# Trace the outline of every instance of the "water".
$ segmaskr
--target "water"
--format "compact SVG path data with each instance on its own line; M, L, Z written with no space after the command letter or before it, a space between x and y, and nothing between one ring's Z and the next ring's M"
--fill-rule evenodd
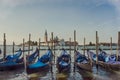
M93 72L81 71L83 70L79 71L78 72L77 68L75 72L73 72L73 62L74 60L73 55L74 57L73 53L73 51L71 55L72 59L71 68L71 74L70 72L68 76L67 74L67 78L64 80L120 80L120 72L118 71L114 72L110 72L106 71L103 69L99 68L97 72L97 70L95 66L93 66ZM30 76L32 75L27 75L24 69L25 68L17 70L13 71L15 70L11 71L0 71L0 80L26 80L30 79ZM46 72L37 74L37 76L40 76L36 79L33 80L56 80L57 76L58 75L60 74L57 73L57 69L55 64L53 64L53 74L51 74L51 71ZM12 46L7 46L7 54L12 54ZM55 51L56 53L55 52L55 57L57 57L60 53L61 52L59 49ZM15 46L15 50L19 50L18 49L23 47L19 46ZM42 51L44 50L40 51L40 53L41 55L45 53L46 51L47 50ZM36 47L33 47L33 51L31 51L31 53L34 52L34 51ZM4 56L1 54L0 57L1 58ZM3 49L3 46L0 46L1 49ZM116 53L116 50L114 50L113 53ZM80 50L81 54L83 51ZM108 53L111 51L107 50ZM28 49L27 47L24 49ZM94 49L93 51L95 52ZM27 52L26 53L27 55Z

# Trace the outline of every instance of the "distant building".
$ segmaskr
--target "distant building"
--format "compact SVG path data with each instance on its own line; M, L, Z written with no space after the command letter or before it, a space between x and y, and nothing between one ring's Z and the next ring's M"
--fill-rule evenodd
M78 42L75 42L65 41L65 45L67 46L71 46L78 45Z
M99 45L104 46L111 46L111 44L110 43L102 42L100 43L99 44ZM117 46L117 44L116 43L112 43L112 46Z
M53 45L60 46L67 46L72 45L70 46L78 45L78 42L72 42L66 41L63 39L59 39L58 36L54 37L53 42L52 39L48 40L48 37L47 30L45 30L44 40L45 41L41 42L41 45L45 46L48 45L52 45L52 41L53 43Z

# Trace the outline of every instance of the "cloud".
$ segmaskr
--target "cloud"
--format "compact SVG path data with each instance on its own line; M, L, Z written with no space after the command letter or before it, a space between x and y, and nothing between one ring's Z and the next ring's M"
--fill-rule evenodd
M50 4L54 4L52 5L59 3L63 3L72 1L74 0L0 0L0 19L5 19L9 17L7 16L10 16L13 12L15 8L25 5L25 6L28 5L35 5L36 3L40 5L42 4L42 5L46 4L44 5L48 4L46 5Z
M49 4L54 4L52 5L59 3L57 4L62 4L65 3L63 4L72 3L70 4L79 3L76 5L83 5L90 6L90 4L92 4L96 6L96 7L99 6L100 6L107 3L110 4L115 7L116 10L120 17L120 0L0 0L0 18L7 18L8 14L9 16L13 11L13 9L19 6L26 5L26 4L30 4L39 3L44 4L48 3Z
M119 15L120 18L120 0L108 0L109 3L114 6Z
M55 0L0 0L0 19L5 19L11 14L12 14L14 9L18 7L22 6L26 5L24 6L29 5L34 5L34 3L42 3L40 4L45 3L51 3L55 1L56 2ZM58 1L60 0L56 0ZM61 0L63 1L65 0Z
M3 7L15 7L19 5L23 4L29 1L30 0L0 0L0 5Z
M116 13L117 24L120 25L119 20L120 22L120 0L108 0L109 3L113 6L114 6ZM120 27L118 27L118 30L120 30Z
M12 10L18 6L24 5L33 1L34 0L28 1L30 0L0 0L0 19L5 19L14 11Z
M95 6L100 6L105 4L109 4L109 5L113 6L118 13L119 15L120 13L120 0L92 0L88 3L92 2L90 3L97 5Z

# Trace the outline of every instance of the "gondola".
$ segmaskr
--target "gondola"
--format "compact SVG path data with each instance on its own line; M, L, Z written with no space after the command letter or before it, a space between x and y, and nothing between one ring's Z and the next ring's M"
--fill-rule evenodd
M92 63L92 65L95 65L96 63L97 58L95 53L94 52L89 50L90 49L87 49L87 53L88 57Z
M14 61L18 59L19 59L22 54L22 50L20 48L15 54L11 55L12 54L5 56L5 59L1 58L3 59L0 59L0 64L2 62L3 64L3 60L5 62L6 61L10 61L14 60Z
M71 57L70 56L65 49L62 49L62 53L61 54L57 59L57 65L58 73L69 73L70 72L71 64L70 66L71 62Z
M114 70L112 71L120 70L120 62L118 61L116 61L116 56L114 55L106 55L108 54L100 49L100 54L98 54L98 65L107 70L111 71Z
M106 68L108 66L104 64L106 64L105 61L105 60L107 57L108 56L106 52L105 52L100 49L98 50L102 51L98 54L98 62L96 62L97 60L97 55L91 51L89 50L87 50L87 52L89 56L89 57L92 61L94 64L95 65L97 66L95 67L101 66L99 67ZM97 64L96 65L96 63L97 63Z
M23 57L21 59L20 57L22 54L22 50L19 50L17 54L16 54L12 57L13 56L9 56L6 61L2 61L0 64L0 71L14 70L22 68L24 68L24 64ZM37 50L27 58L27 62L30 63L34 60L35 60L39 53L39 51ZM17 56L19 52L19 54L21 54L19 57Z
M88 71L92 72L92 64L90 60L90 59L87 58L87 57L76 50L75 51L75 64L77 68L79 71L82 70Z
M39 58L38 59L35 63L27 65L27 71L26 69L27 73L28 74L37 73L47 71L49 71L50 65L50 63L52 59L52 52L49 48L48 51L43 55Z
M98 65L99 66L104 69L108 71L116 71L120 70L120 62L118 57L118 61L116 60L117 58L115 54L109 55L104 51L100 49L99 48L100 52L98 55ZM94 57L93 57L92 56L92 61L93 59L95 63L96 62L96 58L95 57L97 57L94 53Z
M114 55L108 55L110 56L106 56L101 62L99 59L98 64L99 65L105 69L111 71L120 71L120 61L118 61L116 60L116 56ZM98 56L98 58L99 58L99 57Z

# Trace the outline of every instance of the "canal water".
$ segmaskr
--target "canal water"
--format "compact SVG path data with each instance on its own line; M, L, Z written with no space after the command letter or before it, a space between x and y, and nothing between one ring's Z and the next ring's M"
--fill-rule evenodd
M110 72L105 70L101 68L100 69L99 67L97 72L96 66L93 66L92 72L83 71L83 70L80 71L76 69L74 73L73 70L74 65L73 67L73 65L74 61L73 63L74 59L73 56L74 56L73 52L71 52L71 56L72 60L71 65L71 72L67 75L65 75L57 73L57 69L55 63L56 63L56 59L54 64L54 60L53 63L52 67L53 69L53 73L50 72L52 71L48 71L43 73L39 73L31 75L27 75L25 69L23 69L25 68L11 71L0 71L0 80L55 80L59 78L56 77L63 75L61 76L65 76L64 80L120 80L120 72L118 71ZM7 55L10 54L12 54L12 46L7 46ZM55 60L56 58L60 53L61 52L59 49L55 51ZM43 54L47 51L45 50L41 50L40 53L41 56ZM15 46L15 50L19 50L18 49L23 47L19 46ZM32 79L31 76L37 76L37 78ZM31 53L34 52L34 51L36 47L33 47L33 51L30 51ZM2 56L4 55L0 54L0 58L4 57ZM3 46L0 46L1 49L3 49ZM116 50L114 50L113 53L116 53ZM78 50L82 53L84 51ZM111 52L107 50L108 53ZM27 47L24 49L28 49ZM27 54L27 53L28 52L24 53ZM64 79L59 79L61 80L62 80ZM93 51L95 52L94 49Z

